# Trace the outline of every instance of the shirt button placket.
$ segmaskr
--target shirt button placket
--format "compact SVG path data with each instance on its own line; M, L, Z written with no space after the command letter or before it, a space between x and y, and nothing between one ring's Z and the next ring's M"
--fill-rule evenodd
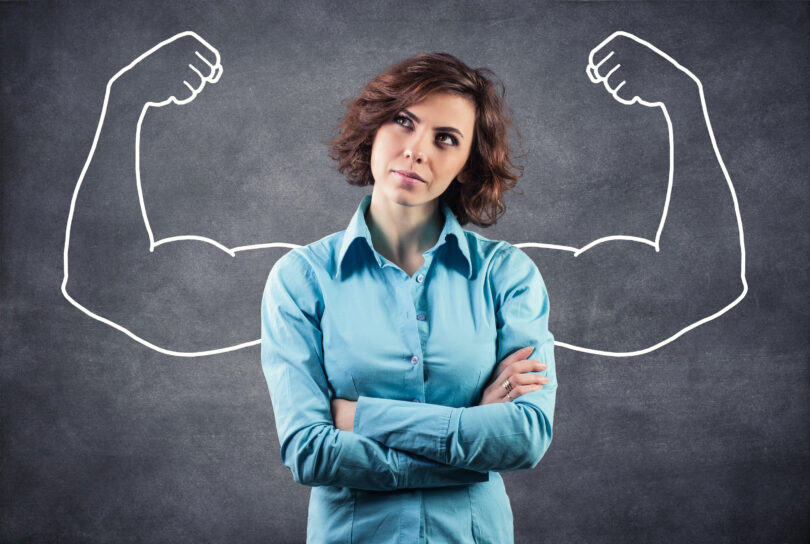
M424 380L422 372L422 365L419 364L423 357L422 348L418 328L413 319L415 309L413 305L412 289L415 284L410 283L411 277L405 273L405 279L409 281L401 285L397 292L403 299L402 303L407 305L408 309L403 312L404 320L402 330L405 335L405 343L409 352L405 360L411 363L406 368L404 379L404 390L412 402L421 402L424 391Z
M426 327L427 315L424 307L426 300L423 292L425 276L423 274L419 274L414 278L418 284L412 292L414 299L414 305L417 311L416 318L418 322L418 326L421 338L419 340L425 340L427 331Z
M419 273L414 277L415 283L411 292L417 321L416 326L420 346L424 346L424 342L426 330L426 322L427 316L420 307L423 305L419 302L423 299L425 274ZM425 395L424 382L424 352L423 355L423 364L419 366L419 359L416 355L412 356L411 361L415 376L419 380L423 396ZM416 528L416 537L418 534L418 528L421 523L420 515L422 498L420 493L418 501L414 501L412 505L415 509L413 521L414 521L413 527ZM421 398L414 397L410 400L416 404L422 402ZM425 265L429 265L427 258Z
M412 284L411 294L414 307L416 311L416 330L420 346L424 351L426 336L426 322L427 316L422 307L424 298L425 274L421 272L414 276L415 284ZM422 357L422 365L419 365L419 357L413 356L411 360L414 373L420 384L420 388L424 395L424 374L425 370L424 357L424 353L421 353ZM421 398L414 398L412 402L421 402ZM429 265L429 261L426 259L425 267Z

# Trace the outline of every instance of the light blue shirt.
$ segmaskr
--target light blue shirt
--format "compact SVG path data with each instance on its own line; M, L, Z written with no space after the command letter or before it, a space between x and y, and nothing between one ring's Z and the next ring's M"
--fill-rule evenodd
M283 460L297 482L312 486L307 530L308 542L413 543L417 542L496 543L513 542L513 519L509 501L499 472L533 468L551 443L556 387L553 338L548 329L549 304L545 286L533 261L524 252L505 242L491 240L462 229L449 207L442 205L445 222L436 245L424 253L424 264L412 277L374 250L364 215L371 201L368 194L361 202L347 229L285 254L270 271L262 302L262 364L270 392ZM500 359L530 344L536 349L529 358L545 362L550 383L511 402L476 406ZM357 401L353 433L334 428L330 407L332 397Z

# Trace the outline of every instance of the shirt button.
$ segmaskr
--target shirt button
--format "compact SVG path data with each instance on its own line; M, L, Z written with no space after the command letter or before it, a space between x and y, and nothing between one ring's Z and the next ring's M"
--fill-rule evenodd
M418 356L413 356L411 359L412 366L413 365L417 365L419 361L419 360Z
M418 283L422 283L424 279L424 275L422 274L418 274L416 277L417 284Z
M426 319L426 315L422 313L418 314L417 313L416 319L420 321L425 321Z

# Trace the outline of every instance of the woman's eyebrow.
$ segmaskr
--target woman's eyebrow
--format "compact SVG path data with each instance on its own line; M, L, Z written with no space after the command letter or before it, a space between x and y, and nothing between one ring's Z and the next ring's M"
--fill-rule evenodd
M451 132L457 134L462 138L465 137L460 130L454 127L446 126L441 127L435 127L434 130L444 132ZM420 123L421 119L408 110L403 108L402 112L406 114L413 119L416 123Z

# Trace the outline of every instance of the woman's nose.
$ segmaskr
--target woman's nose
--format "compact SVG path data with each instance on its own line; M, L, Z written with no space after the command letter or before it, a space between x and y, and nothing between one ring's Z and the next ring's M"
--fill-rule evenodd
M427 152L424 147L425 145L425 134L414 133L406 144L404 154L406 159L412 160L418 164L422 164L427 158Z
M423 161L423 157L421 153L412 151L410 148L405 150L405 159L412 160L418 164L421 164Z

